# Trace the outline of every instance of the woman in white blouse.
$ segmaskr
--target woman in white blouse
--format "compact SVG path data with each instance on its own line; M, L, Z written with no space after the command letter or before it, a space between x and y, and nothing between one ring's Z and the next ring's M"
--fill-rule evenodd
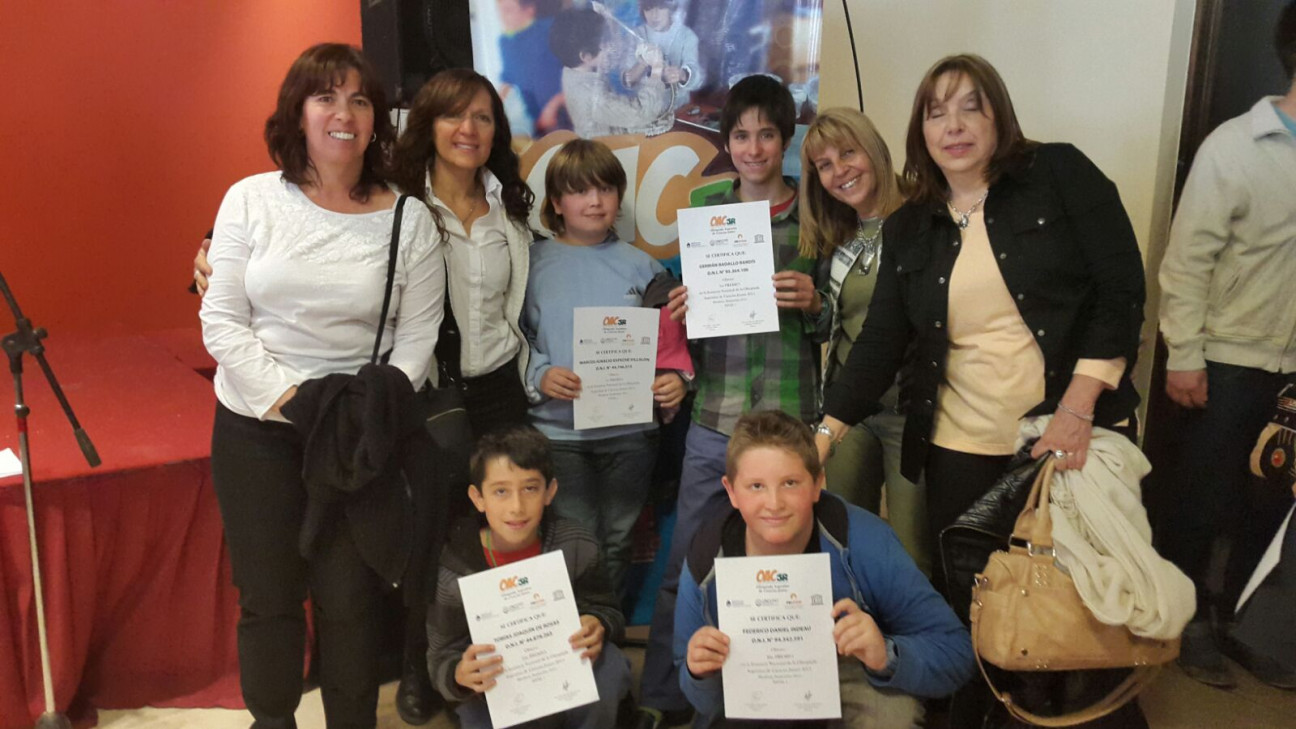
M276 108L266 124L265 139L279 171L255 175L233 185L220 206L209 253L213 271L201 310L204 342L218 364L215 383L218 402L212 446L213 481L222 512L241 609L238 637L243 695L257 727L291 727L301 692L306 630L302 602L308 593L314 604L321 647L320 680L328 726L374 727L376 719L382 581L363 560L346 528L326 523L308 557L301 556L298 542L306 504L302 478L304 440L280 413L302 382L332 374L357 372L367 361L379 330L389 363L404 372L416 389L426 381L441 319L445 274L431 215L422 204L405 205L389 319L380 321L396 195L384 180L383 151L394 138L381 82L357 49L341 44L321 44L308 49L295 61L281 87Z
M498 93L487 78L465 68L440 72L417 93L410 110L407 125L393 152L393 182L411 193L422 190L435 218L439 239L447 243L445 254L449 274L448 317L436 351L442 386L454 384L463 389L474 438L494 429L525 423L528 403L522 384L529 349L518 325L528 276L528 248L534 237L526 224L535 197L520 176L518 157L511 147L511 134Z
M460 311L457 316L447 316L436 349L441 386L459 385L464 391L473 435L526 422L527 399L521 383L529 350L518 325L528 276L528 248L534 237L527 222L535 196L523 180L500 98L488 79L470 70L454 69L441 72L421 88L412 105L405 130L393 152L391 180L403 191L425 190L425 201L434 213L437 240L446 242L445 255L450 280L446 307ZM212 269L205 240L194 260L195 291L204 295Z

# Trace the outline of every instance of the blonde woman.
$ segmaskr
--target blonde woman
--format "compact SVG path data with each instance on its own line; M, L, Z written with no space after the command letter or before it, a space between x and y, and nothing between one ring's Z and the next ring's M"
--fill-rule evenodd
M882 223L903 201L888 148L870 120L864 113L844 107L822 111L810 126L802 148L802 255L831 259L830 290L836 307L824 376L825 389L836 380L863 325L875 285L883 247ZM828 489L877 514L885 485L889 520L909 554L925 573L930 573L931 546L925 538L925 505L921 487L900 474L900 448L904 422L895 385L881 399L882 410L856 424L835 447L825 466Z

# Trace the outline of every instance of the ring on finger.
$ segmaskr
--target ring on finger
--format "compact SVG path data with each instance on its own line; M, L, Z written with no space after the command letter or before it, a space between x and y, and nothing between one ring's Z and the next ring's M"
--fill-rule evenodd
M1064 459L1069 455L1066 451L1059 449L1053 452L1054 457L1060 460Z

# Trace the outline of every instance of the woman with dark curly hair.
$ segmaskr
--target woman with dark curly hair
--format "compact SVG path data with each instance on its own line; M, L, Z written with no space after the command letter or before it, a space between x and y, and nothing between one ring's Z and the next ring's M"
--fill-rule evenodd
M529 351L519 325L529 268L528 248L534 237L526 224L535 197L520 176L519 164L499 94L485 77L468 69L452 69L437 74L415 96L404 132L391 150L387 174L398 188L423 199L420 215L430 209L434 228L429 231L429 244L442 244L448 289L445 299L445 326L428 341L436 341L436 364L441 386L456 386L462 389L473 436L526 422L528 402L522 383ZM415 724L424 723L439 703L428 681L422 656L421 630L413 630L412 616L404 668L396 702L400 715ZM212 269L205 255L205 242L195 261L195 283L199 292L205 292ZM384 112L382 124L391 129Z
M535 197L520 176L518 157L511 147L512 138L499 95L487 78L468 69L452 69L437 74L416 94L405 129L392 154L392 180L411 194L422 194L435 219L439 240L447 244L444 250L449 276L447 311L458 330L457 338L444 331L436 352L443 386L453 383L463 388L474 438L505 426L525 423L528 402L521 380L527 364L528 347L519 325L528 274L528 247L534 238L526 223Z
M382 375L411 408L415 390L426 381L441 319L445 281L444 260L431 215L422 204L404 205L388 318L381 319L398 195L389 187L383 162L394 136L381 81L359 50L343 44L320 44L307 49L293 64L280 88L277 107L264 128L267 147L279 170L247 177L229 188L217 216L209 255L213 270L200 312L205 345L218 364L214 382L218 401L212 439L212 473L239 596L238 648L243 697L258 729L291 729L302 692L306 628L303 599L311 597L320 649L319 679L328 726L360 728L376 726L383 591L398 577L399 561L384 557L405 547L400 529L369 530L343 507L320 506L318 478L307 481L309 407L318 382L356 373L369 362L377 336L387 357Z

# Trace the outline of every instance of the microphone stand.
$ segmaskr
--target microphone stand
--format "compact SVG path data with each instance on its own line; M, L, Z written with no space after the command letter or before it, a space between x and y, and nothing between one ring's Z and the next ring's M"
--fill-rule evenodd
M9 367L14 379L17 425L31 557L45 705L45 711L36 722L36 729L71 729L71 724L66 716L58 712L55 703L43 598L43 584L40 570L33 502L32 479L27 418L31 411L24 401L22 356L31 354L40 366L72 427L77 441L90 467L98 467L101 461L92 443L76 418L44 355L43 339L48 335L44 328L33 328L29 319L24 317L4 278L0 274L0 291L14 315L18 330L3 337L2 344L9 361Z

